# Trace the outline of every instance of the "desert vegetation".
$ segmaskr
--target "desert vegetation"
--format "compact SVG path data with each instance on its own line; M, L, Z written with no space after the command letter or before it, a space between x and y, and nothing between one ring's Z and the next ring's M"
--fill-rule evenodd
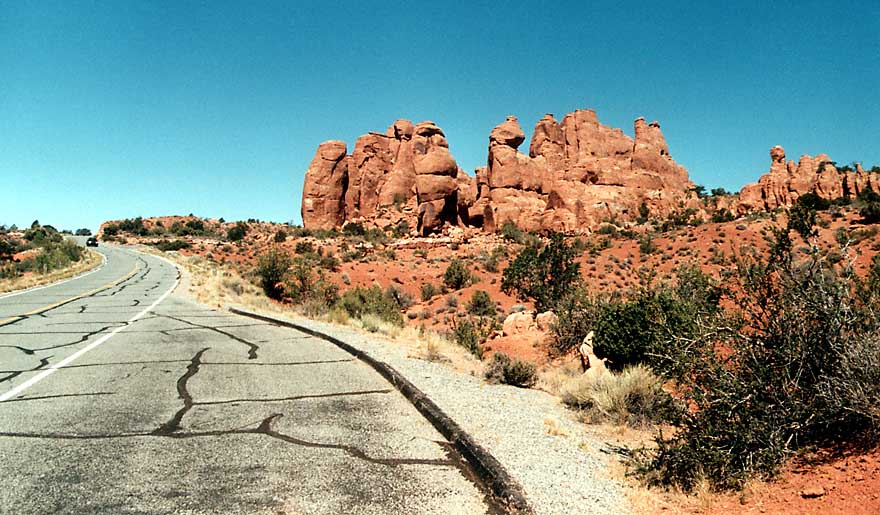
M65 239L62 233L50 225L41 225L36 219L29 228L23 231L12 231L4 227L0 232L0 290L7 291L14 289L32 286L58 279L84 271L98 264L101 260L95 255L88 252L71 240Z
M202 256L241 275L241 280L275 302L270 305L396 338L403 334L420 342L413 355L440 362L457 360L488 382L544 389L559 396L585 423L624 425L652 435L652 444L631 451L631 469L644 483L688 491L704 487L735 491L755 478L773 477L790 458L828 445L861 445L874 440L877 426L878 322L874 312L880 283L880 245L870 212L878 200L867 193L835 202L804 194L790 208L735 218L727 191L701 195L706 210L683 209L661 217L643 210L638 224L608 218L591 235L533 234L506 223L496 236L466 235L447 239L399 239L392 223L385 229L349 222L339 231L308 230L289 225L249 222L243 239L234 242L228 231L239 224L203 222L214 236L147 236L161 249ZM604 370L583 371L577 357L585 341ZM534 327L543 313L554 315L542 329ZM116 237L135 239L128 232Z

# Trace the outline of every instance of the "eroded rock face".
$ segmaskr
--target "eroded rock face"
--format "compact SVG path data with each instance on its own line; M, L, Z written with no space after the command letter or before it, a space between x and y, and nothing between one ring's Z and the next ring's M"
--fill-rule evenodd
M833 200L847 196L856 197L865 189L880 191L880 181L857 166L855 171L840 171L834 166L830 157L825 154L819 154L814 157L807 155L801 156L797 164L792 161L785 162L785 149L777 145L770 149L771 164L770 170L759 178L758 182L746 185L739 193L739 199L734 208L741 214L756 211L772 210L792 206L799 197L807 193L814 193L825 200Z
M459 179L460 171L455 160L449 151L447 141L441 129L429 120L416 125L407 120L396 120L384 134L372 132L358 138L351 156L346 154L345 143L337 141L326 142L320 146L306 174L302 205L304 227L328 229L342 226L347 221L356 221L379 226L407 221L411 228L418 228L425 233L435 231L444 223L458 223L458 211L457 192L462 184L470 184ZM476 200L475 184L471 202Z
M343 141L327 141L320 145L306 173L306 179L303 189L303 198L301 211L304 227L320 229L331 229L342 225L345 220L345 194L348 177L349 158L346 145Z
M671 159L665 139L657 122L648 124L640 117L635 123L635 141L619 130L600 125L594 110L578 110L565 116L561 124L550 114L545 115L536 125L527 157L516 149L525 138L515 117L510 117L491 132L489 140L489 157L487 171L488 194L481 189L478 200L488 196L495 229L510 221L523 230L577 232L588 231L603 218L634 219L642 202L656 215L666 214L691 197L687 171Z
M388 220L388 206L401 206L414 222L410 226L425 234L440 230L445 225L468 225L494 232L510 221L523 230L578 232L590 231L604 217L633 220L644 203L653 216L664 216L684 203L695 202L686 170L673 161L658 123L635 120L635 139L618 130L600 124L594 110L580 110L567 114L560 123L549 113L536 124L527 155L517 150L526 137L516 117L509 117L490 132L487 166L476 170L473 179L460 170L451 154L443 131L432 122L413 123L399 119L384 134L370 133L358 139L351 157L335 147L329 162L320 157L322 146L307 174L303 197L303 219L306 227L336 227L347 221ZM338 169L343 180L328 180Z

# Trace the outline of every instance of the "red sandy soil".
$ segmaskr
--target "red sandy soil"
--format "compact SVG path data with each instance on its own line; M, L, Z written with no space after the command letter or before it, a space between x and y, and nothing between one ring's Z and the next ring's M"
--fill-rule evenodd
M730 513L780 515L794 514L817 515L864 515L880 513L880 449L865 453L851 453L817 465L790 465L777 479L757 486L743 495L717 496L704 506L699 507L685 506L672 502L662 509L670 512L702 514Z

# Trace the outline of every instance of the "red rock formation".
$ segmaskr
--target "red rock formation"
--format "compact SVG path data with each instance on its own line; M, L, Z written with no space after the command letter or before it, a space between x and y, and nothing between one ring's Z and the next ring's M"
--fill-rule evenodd
M515 118L510 117L491 132L489 146L488 195L481 188L479 201L488 196L495 228L509 221L526 230L587 231L604 218L634 219L640 205L644 202L655 215L667 214L677 208L679 203L689 198L690 183L686 170L671 159L665 139L657 122L647 125L642 117L635 122L635 141L621 131L601 125L593 110L579 110L565 116L561 125L549 114L540 120L534 130L528 157L516 150L525 137Z
M472 179L457 167L442 130L430 121L415 125L402 119L395 122L385 134L370 133L358 139L352 156L346 157L344 144L335 141L322 144L308 171L303 196L303 220L306 227L334 227L350 220L392 222L388 205L402 205L422 234L438 231L444 225L468 225L494 231L511 221L524 230L588 231L603 218L634 219L644 202L654 216L662 216L678 208L682 202L693 201L687 171L672 160L658 123L647 124L641 117L635 123L635 140L620 131L600 124L593 110L579 110L566 115L560 123L549 113L536 124L527 156L517 150L526 138L516 118L512 116L493 129L489 137L488 162Z
M772 210L793 205L799 197L807 193L814 193L824 199L833 200L846 196L856 196L865 189L880 191L880 181L857 166L854 172L840 171L836 168L828 155L819 153L815 158L803 154L796 165L792 160L786 163L784 149L777 145L770 149L771 163L770 171L759 178L758 182L749 184L742 188L735 208L741 214L755 211Z
M345 195L348 178L348 167L350 158L347 154L347 148L345 143L340 141L327 141L320 145L306 173L306 179L303 189L303 197L301 211L304 227L320 229L330 229L341 226L345 220Z
M345 144L337 141L322 143L306 174L302 206L303 223L306 228L326 228L340 227L345 221L363 221L382 227L400 220L407 220L411 227L419 226L423 232L435 231L443 222L458 223L458 204L456 198L460 183L458 166L450 153L443 131L431 122L423 122L415 126L408 120L398 120L384 133L369 133L357 139L353 153L347 157ZM392 205L399 209L395 215Z

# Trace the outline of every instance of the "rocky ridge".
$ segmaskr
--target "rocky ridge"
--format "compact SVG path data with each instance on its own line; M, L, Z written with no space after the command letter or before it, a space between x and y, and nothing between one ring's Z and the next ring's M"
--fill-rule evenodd
M865 190L880 192L880 175L866 172L860 164L856 164L854 170L847 168L839 169L827 154L819 154L814 157L802 155L797 163L792 160L787 161L784 148L778 145L770 149L771 166L769 171L760 177L757 182L746 185L740 192L735 211L741 214L757 211L771 210L792 206L803 194L814 193L825 200L833 200L843 197L856 197Z
M619 130L600 124L594 110L578 110L565 116L560 124L550 113L537 122L527 155L517 150L526 138L516 118L512 116L490 131L487 166L477 169L474 178L466 174L453 159L444 132L431 121L415 124L399 119L384 133L369 133L358 138L350 155L343 141L330 141L320 144L306 174L302 204L303 225L310 229L335 229L348 222L358 222L383 228L404 223L422 234L437 232L445 226L464 226L496 231L509 221L524 230L578 232L590 231L603 219L633 220L645 209L656 217L697 202L686 169L673 161L658 123L636 119L634 140Z

